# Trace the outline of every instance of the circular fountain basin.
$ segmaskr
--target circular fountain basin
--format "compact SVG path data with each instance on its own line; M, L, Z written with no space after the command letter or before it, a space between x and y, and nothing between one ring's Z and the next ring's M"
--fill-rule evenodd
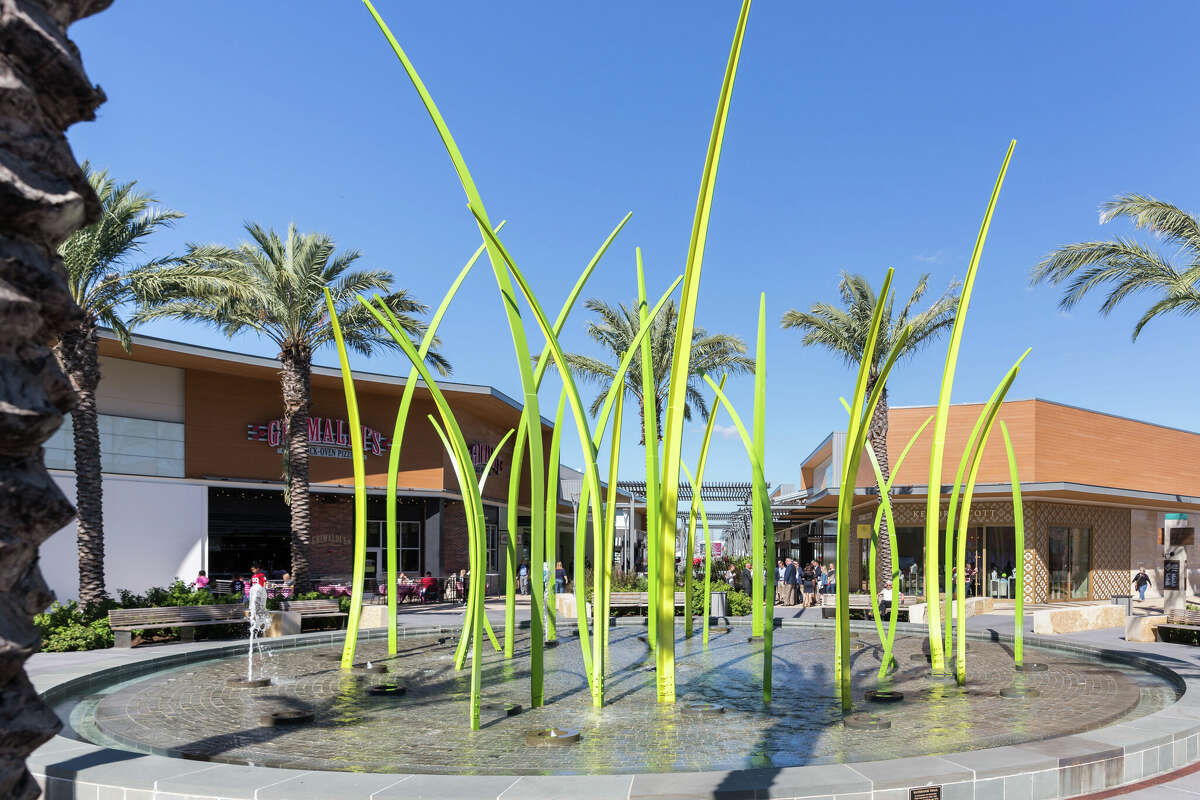
M482 730L470 732L470 671L437 658L438 636L405 636L396 655L388 656L383 639L361 641L356 659L386 666L389 680L408 688L403 704L372 695L370 679L350 674L320 656L340 650L340 644L276 649L260 668L272 677L272 686L235 690L225 680L245 659L221 659L158 671L115 685L75 706L71 727L93 742L142 752L233 763L361 772L528 775L730 770L905 758L1011 745L1083 732L1158 711L1176 700L1178 685L1153 673L1080 653L1025 647L1028 661L1049 665L1045 672L1014 673L1010 644L972 641L967 656L966 688L930 679L917 636L898 636L894 653L901 668L885 688L903 696L887 704L868 702L866 692L876 690L882 648L868 631L851 640L852 712L869 712L870 725L844 725L832 669L834 639L831 628L785 627L774 632L774 690L770 706L762 704L762 642L726 636L703 649L699 636L677 640L677 704L657 703L655 673L640 670L647 652L635 629L612 628L605 707L593 708L577 638L545 653L545 706L529 708L528 635L519 634L517 658L508 663L485 642L481 702ZM529 731L551 729L579 731L579 743L566 750L527 745ZM282 706L312 711L312 721L286 726L261 724L262 715ZM1027 691L1020 699L1000 696L1017 682ZM508 716L509 708L523 703L520 716Z

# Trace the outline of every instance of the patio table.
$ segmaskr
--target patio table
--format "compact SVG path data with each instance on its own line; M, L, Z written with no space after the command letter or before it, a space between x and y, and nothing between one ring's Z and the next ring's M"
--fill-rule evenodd
M397 583L397 603L406 603L409 599L420 600L419 588L419 584L405 583ZM387 585L385 581L377 586L377 593L381 596L386 597L387 591Z

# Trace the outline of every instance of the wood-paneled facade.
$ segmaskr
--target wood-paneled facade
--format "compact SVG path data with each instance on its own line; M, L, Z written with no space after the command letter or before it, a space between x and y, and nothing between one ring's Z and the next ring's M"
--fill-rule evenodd
M1023 557L1026 574L1025 597L1032 602L1105 598L1130 592L1131 576L1143 565L1151 573L1153 595L1161 585L1161 553L1156 536L1166 514L1188 514L1200 521L1200 434L1037 399L1006 402L1000 414L1012 438L1023 490L1026 547ZM801 464L802 490L776 499L776 516L792 520L777 523L780 541L799 551L805 538L829 537L827 520L836 513L840 467L840 434L832 434ZM997 425L984 452L969 523L975 541L985 542L1012 535L1013 513L1008 461ZM924 528L932 425L928 427L895 476L893 503L897 530ZM949 487L982 404L964 404L951 407L942 478L941 527L944 531ZM888 446L894 458L935 408L909 407L890 410ZM865 458L855 486L856 524L873 522L878 491ZM980 564L985 592L993 571L1011 579L1011 562L1000 560ZM859 541L851 547L851 582L856 588L865 577ZM1190 585L1200 580L1200 552L1189 547ZM916 559L901 546L902 562L909 565ZM817 483L823 475L830 475L823 486Z

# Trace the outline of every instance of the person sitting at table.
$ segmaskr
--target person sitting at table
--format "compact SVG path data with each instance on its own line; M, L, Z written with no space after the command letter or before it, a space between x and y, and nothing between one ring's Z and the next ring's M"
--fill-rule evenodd
M401 570L397 579L397 583L406 585L412 583L411 579Z
M430 602L437 599L437 581L432 576L431 572L427 572L420 582L421 587L420 591L423 602Z

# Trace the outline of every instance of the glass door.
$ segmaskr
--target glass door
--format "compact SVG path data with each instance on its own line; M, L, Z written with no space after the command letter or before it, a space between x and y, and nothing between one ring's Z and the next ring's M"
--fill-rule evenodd
M379 572L384 562L383 550L380 548L370 547L366 549L365 556L364 584L369 588L377 586L384 576Z
M1090 528L1072 528L1052 526L1049 530L1049 571L1050 575L1049 600L1054 601L1090 599Z

